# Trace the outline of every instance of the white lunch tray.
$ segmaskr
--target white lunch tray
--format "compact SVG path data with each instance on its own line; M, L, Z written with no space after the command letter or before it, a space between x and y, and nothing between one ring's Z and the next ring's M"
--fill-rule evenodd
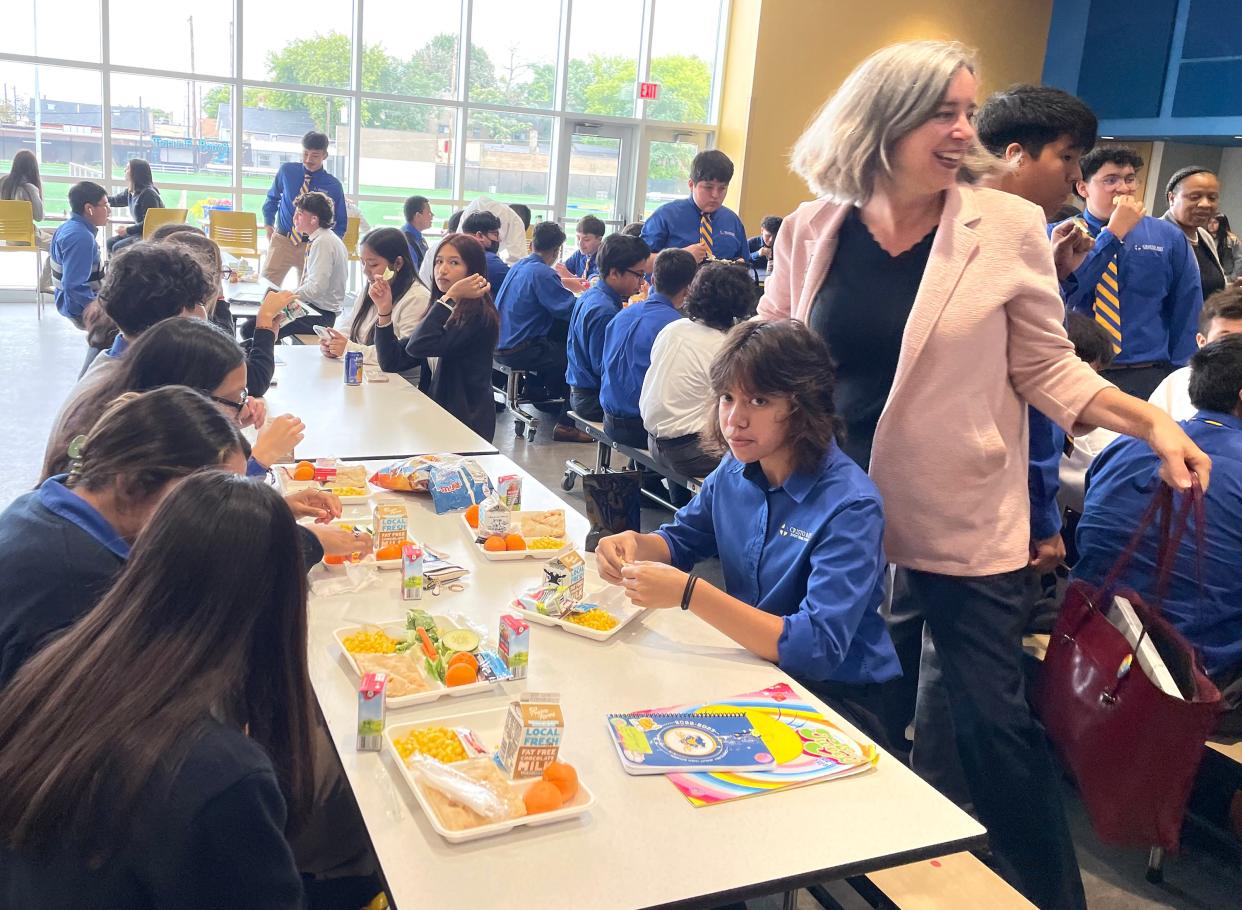
M522 608L516 596L510 605L510 610L530 622L548 626L557 626L570 633L598 641L605 641L609 639L645 611L627 600L621 588L607 583L592 569L587 567L584 585L584 603L591 603L608 612L618 619L618 624L608 631L596 630L561 618L553 617Z
M563 554L574 547L568 538L560 549L532 549L510 552L499 552L487 551L482 544L477 543L478 530L470 526L463 513L459 518L459 526L465 534L476 552L485 558L492 561L510 561L531 558L543 559L547 560Z

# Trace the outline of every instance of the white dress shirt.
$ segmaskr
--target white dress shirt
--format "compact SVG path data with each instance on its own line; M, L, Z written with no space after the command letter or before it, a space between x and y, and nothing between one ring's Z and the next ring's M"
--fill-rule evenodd
M725 340L725 333L689 319L678 319L659 331L652 348L650 365L643 382L639 403L642 420L649 433L659 439L672 439L698 433L704 428L714 409L711 398L710 375L711 363Z
M310 235L310 241L301 283L294 292L296 298L321 310L337 313L341 312L345 301L349 262L348 253L341 239L331 230L321 227Z
M479 211L489 211L500 219L500 248L497 253L510 265L526 257L529 253L526 235L526 227L520 216L507 205L485 196L480 196L468 204L463 213L462 224L470 214Z
M1177 369L1165 377L1149 398L1149 402L1168 414L1176 421L1180 422L1193 418L1198 409L1194 407L1189 396L1189 384L1191 368L1188 366Z

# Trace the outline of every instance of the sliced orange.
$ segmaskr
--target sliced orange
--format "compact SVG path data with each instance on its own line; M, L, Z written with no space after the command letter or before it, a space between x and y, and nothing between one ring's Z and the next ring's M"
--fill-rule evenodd
M446 670L445 679L446 686L451 687L471 684L477 681L477 670L464 663L451 664Z
M455 652L452 657L448 660L446 667L451 668L460 664L464 664L477 674L478 666L477 659L469 652Z

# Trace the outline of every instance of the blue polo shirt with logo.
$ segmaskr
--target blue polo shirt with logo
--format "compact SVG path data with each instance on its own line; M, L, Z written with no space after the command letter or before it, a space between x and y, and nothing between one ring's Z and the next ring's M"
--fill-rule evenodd
M641 235L654 253L667 248L683 248L699 242L702 212L690 196L661 205L644 224ZM709 215L713 238L712 253L715 258L726 260L742 259L749 263L751 258L746 231L739 217L731 210L723 206Z

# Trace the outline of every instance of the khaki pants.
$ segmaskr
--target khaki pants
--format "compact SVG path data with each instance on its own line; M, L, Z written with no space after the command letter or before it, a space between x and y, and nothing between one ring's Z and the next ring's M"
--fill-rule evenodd
M308 244L304 242L293 242L288 235L273 232L262 272L263 277L277 286L281 286L291 267L296 271L299 284L301 281Z

